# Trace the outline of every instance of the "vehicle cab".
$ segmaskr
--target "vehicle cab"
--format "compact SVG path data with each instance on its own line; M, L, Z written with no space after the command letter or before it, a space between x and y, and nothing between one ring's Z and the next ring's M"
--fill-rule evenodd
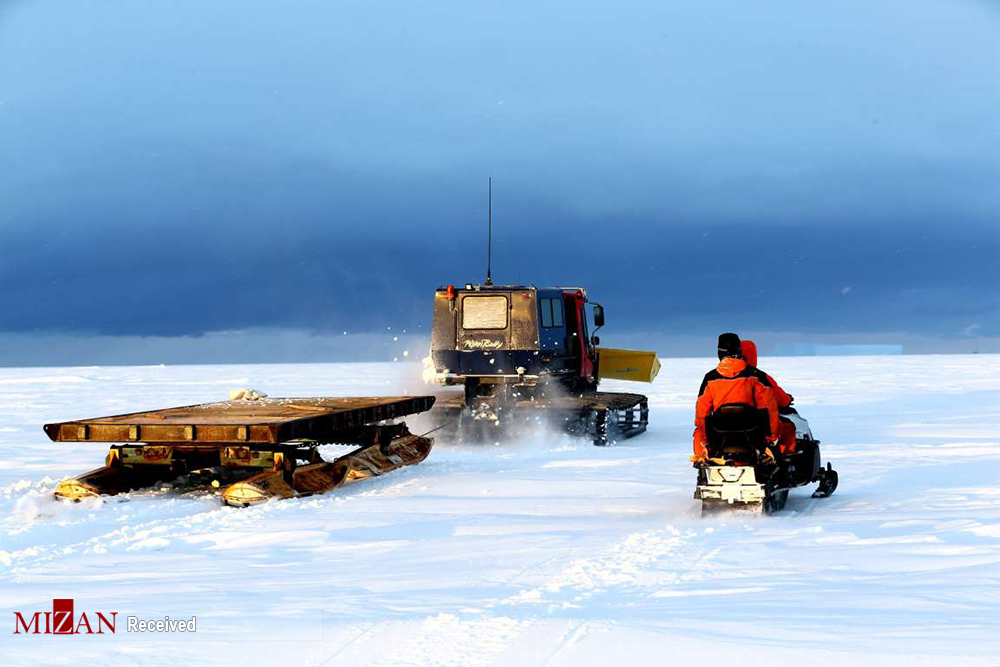
M516 379L520 384L531 385L546 376L554 376L571 386L595 384L596 338L591 339L588 331L586 290L579 288L540 288L532 286L483 286L470 284L461 289L451 286L438 289L435 294L431 350L434 380L443 384L464 383L467 378ZM603 308L595 303L592 308L595 327L603 326Z

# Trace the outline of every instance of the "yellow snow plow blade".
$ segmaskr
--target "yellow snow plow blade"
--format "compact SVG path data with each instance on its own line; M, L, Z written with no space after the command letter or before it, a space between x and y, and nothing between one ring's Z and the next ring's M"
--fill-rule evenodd
M656 352L623 350L603 348L597 348L598 355L597 376L599 380L608 379L626 380L640 382L653 382L660 369L660 365Z

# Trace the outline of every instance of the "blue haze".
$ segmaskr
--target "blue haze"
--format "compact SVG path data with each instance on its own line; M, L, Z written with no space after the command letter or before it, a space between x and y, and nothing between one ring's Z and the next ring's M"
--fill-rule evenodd
M982 1L722 2L538 3L124 0L20 0L0 5L0 335L191 337L211 332L260 329L335 333L427 328L432 289L484 278L486 177L493 175L496 226L494 276L501 282L585 285L608 309L611 330L709 338L726 329L891 345L915 339L935 340L935 350L1000 349L1000 7ZM42 352L0 362L41 363Z

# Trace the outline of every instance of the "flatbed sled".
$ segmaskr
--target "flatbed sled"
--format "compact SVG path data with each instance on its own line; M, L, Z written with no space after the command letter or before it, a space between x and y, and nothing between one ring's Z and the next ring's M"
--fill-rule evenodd
M408 397L281 398L210 403L44 425L45 433L55 442L116 442L109 450L104 466L61 482L54 492L56 498L73 500L120 493L171 481L196 471L215 470L222 477L238 481L222 493L224 503L244 507L275 497L285 498L326 492L348 483L421 462L429 453L434 440L411 434L399 418L429 410L436 399L431 396ZM355 448L332 461L324 461L317 448L327 444L348 445Z

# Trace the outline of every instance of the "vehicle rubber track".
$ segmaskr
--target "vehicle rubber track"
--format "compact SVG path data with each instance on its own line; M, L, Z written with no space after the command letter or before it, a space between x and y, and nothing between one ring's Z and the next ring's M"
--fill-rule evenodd
M613 392L596 392L581 395L517 401L514 405L513 415L508 418L503 433L506 437L516 437L518 431L526 425L538 423L561 423L567 433L590 438L596 446L606 446L639 435L647 430L649 414L648 399L645 395ZM467 439L488 441L493 438L483 436L492 432L493 424L478 424L466 408L461 394L438 395L433 412L445 427L441 437L452 440Z

